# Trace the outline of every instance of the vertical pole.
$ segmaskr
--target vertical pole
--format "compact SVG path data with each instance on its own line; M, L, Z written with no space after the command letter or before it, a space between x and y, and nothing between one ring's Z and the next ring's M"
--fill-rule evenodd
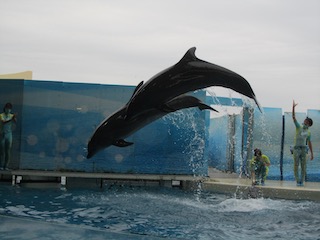
M227 171L234 172L234 168L235 150L235 114L228 116L228 131L229 135L228 138L227 157Z
M281 144L280 161L280 180L283 180L283 163L284 147L285 131L285 117L283 114L282 119L282 129Z
M244 174L248 177L247 162L250 157L251 159L251 155L253 140L253 134L254 114L254 109L252 108L244 107L243 110L242 131L242 147L241 152L242 160L242 164L240 176L242 176L242 174Z
M12 175L12 186L15 186L16 182L16 176L14 175Z
M66 176L61 176L61 184L62 186L66 186L66 180L67 182Z
M254 110L253 108L249 108L249 112L248 129L247 147L246 151L247 153L246 164L246 168L247 166L247 159L251 159L252 158L253 144L253 134L254 116Z

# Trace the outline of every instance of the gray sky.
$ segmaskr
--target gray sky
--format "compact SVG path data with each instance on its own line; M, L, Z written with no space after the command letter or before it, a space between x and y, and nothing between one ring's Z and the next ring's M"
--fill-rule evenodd
M99 0L57 0L53 1L33 0L0 0L0 74L5 74L29 70L33 71L33 80L56 80L70 82L82 82L112 84L136 85L142 80L146 81L155 74L179 61L190 47L197 47L196 54L198 58L220 65L236 72L246 78L251 85L261 105L265 107L278 107L290 112L293 98L298 102L297 111L306 111L306 109L320 109L320 0L209 0L205 1L167 0L156 1L146 0L119 0L115 1ZM217 88L213 88L217 94L238 97L235 93Z

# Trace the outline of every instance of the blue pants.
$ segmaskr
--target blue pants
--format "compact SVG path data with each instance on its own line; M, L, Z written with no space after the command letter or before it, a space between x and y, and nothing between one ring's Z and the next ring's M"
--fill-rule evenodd
M294 147L293 153L294 163L294 175L297 182L298 183L302 183L305 181L306 171L306 147ZM300 175L299 172L299 165L300 167Z
M11 156L12 140L12 133L4 133L1 138L0 145L0 163L1 163L0 167L3 168L7 168L10 161Z

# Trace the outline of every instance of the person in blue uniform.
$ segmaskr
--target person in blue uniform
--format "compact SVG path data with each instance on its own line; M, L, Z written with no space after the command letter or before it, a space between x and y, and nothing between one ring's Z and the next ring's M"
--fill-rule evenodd
M294 173L295 179L297 183L297 186L304 186L305 179L306 173L307 149L307 145L309 147L310 153L310 160L313 160L314 156L313 157L313 152L311 138L311 133L309 129L313 124L313 120L311 118L307 117L306 118L302 124L299 124L296 119L295 114L295 108L298 104L293 100L292 115L293 120L296 129L295 134L293 151L294 165ZM299 172L299 168L300 166L300 170Z
M12 140L12 127L15 122L16 124L16 115L11 112L12 110L12 104L10 103L6 103L3 110L3 113L0 114L0 165L0 170L9 170L8 165L10 161L11 156Z

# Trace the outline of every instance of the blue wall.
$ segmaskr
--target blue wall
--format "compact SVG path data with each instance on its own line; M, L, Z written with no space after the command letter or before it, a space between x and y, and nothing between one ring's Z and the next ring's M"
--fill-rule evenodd
M319 147L320 141L320 134L319 136L320 128L320 110L308 110L307 115L304 113L296 113L296 118L299 123L303 123L304 120L307 116L313 119L313 125L310 129L311 133L311 140L313 147L314 158L311 162L309 154L307 161L307 180L312 181L320 181L320 151ZM294 180L293 171L293 157L290 151L290 146L293 146L294 141L295 127L292 118L292 113L284 113L285 121L285 127L286 125L285 133L284 156L284 179L290 180Z
M271 164L269 171L268 179L272 179L277 180L281 179L281 168L282 166L282 180L294 180L293 169L293 157L290 151L290 146L292 146L294 141L295 127L292 120L292 114L288 113L282 114L282 109L278 108L263 108L261 113L258 109L254 109L254 117L252 129L253 137L251 144L251 151L255 148L260 148L264 154L270 158ZM227 165L228 157L227 153L229 150L228 146L230 139L228 126L229 122L228 116L223 116L218 118L214 118L210 120L209 135L209 166L217 168L221 170L229 170ZM310 161L310 155L308 156L307 167L307 181L320 181L320 152L319 148L320 142L320 135L318 134L320 130L320 110L308 110L307 115L313 119L314 124L310 129L312 136L312 140L314 156L314 160ZM243 159L244 154L240 154L242 145L241 138L245 141L246 139L244 128L246 121L243 124L244 115L244 111L240 115L236 116L236 129L235 140L236 156L234 164L234 170L239 174L242 165L247 166L248 160L250 160L253 154L252 151L248 153L248 159ZM298 121L302 123L307 114L298 112L296 115ZM282 136L284 133L284 145L282 150ZM281 165L281 153L283 150L283 164ZM283 127L283 117L284 119L284 131L282 131ZM246 150L243 147L242 151Z
M228 136L228 130L227 132L228 120L229 120L227 115L218 118L214 118L210 120L209 136L209 166L211 166L221 170L227 170L227 158Z
M311 133L311 138L313 146L314 159L312 161L308 160L307 165L307 179L311 181L317 179L315 180L320 181L320 133L320 110L308 110L307 112L307 116L313 119L314 124L313 125L310 129Z
M205 120L210 112L196 109L188 109L171 114L149 125L132 135L128 140L135 144L126 148L110 147L94 156L91 160L85 159L87 143L92 134L101 121L124 105L132 95L134 87L130 86L121 86L43 81L9 80L0 80L1 90L9 93L1 96L1 102L4 106L6 101L11 101L14 106L13 111L19 113L17 128L14 133L15 143L15 154L10 167L22 169L53 170L83 171L90 172L144 173L165 174L186 174L207 175L207 158L205 148L207 132ZM205 92L199 91L194 95L205 101Z
M240 114L233 116L235 124L234 135L230 133L230 116L210 119L210 111L203 111L193 108L170 114L138 131L126 140L134 142L132 146L126 148L110 147L102 151L89 160L85 159L87 143L92 134L101 121L124 105L130 98L134 90L134 86L126 86L72 83L45 81L9 80L0 80L0 107L9 102L14 104L14 112L18 112L18 122L14 130L13 156L11 163L11 168L43 170L60 170L94 172L139 173L170 174L207 175L208 165L221 170L231 170L240 173L241 169L246 168L247 160L252 157L252 149L259 148L272 160L268 179L281 179L281 150L282 122L283 116L285 125L283 156L283 180L293 180L293 160L289 149L293 142L295 128L290 113L282 114L281 108L263 108L262 114L258 109L254 109L254 117L252 129L253 138L249 146L245 145L248 135L248 118L245 111ZM314 119L314 125L311 129L315 160L307 162L307 176L309 181L320 181L320 166L319 151L320 137L319 132L320 110L308 110L308 116ZM220 104L232 106L243 106L242 99L214 98L207 98L205 91L198 91L193 94L208 104ZM229 161L231 142L233 145L234 162L230 169ZM297 113L298 120L302 122L306 115L302 113ZM248 146L250 150L247 156L244 152Z
M262 150L262 153L268 156L271 162L271 166L269 168L269 179L279 179L280 173L280 159L281 147L282 125L282 109L278 108L263 108L262 114L259 110L254 112L253 140L253 149L258 148Z
M14 125L13 128L14 129L13 133L13 137L12 156L11 165L16 166L18 166L20 158L20 151L21 143L20 145L21 129L21 120L23 108L23 91L24 87L23 80L14 80L10 79L12 80L0 80L0 110L2 113L4 105L8 102L10 102L13 104L14 110L13 108L14 113L17 113L18 124Z

